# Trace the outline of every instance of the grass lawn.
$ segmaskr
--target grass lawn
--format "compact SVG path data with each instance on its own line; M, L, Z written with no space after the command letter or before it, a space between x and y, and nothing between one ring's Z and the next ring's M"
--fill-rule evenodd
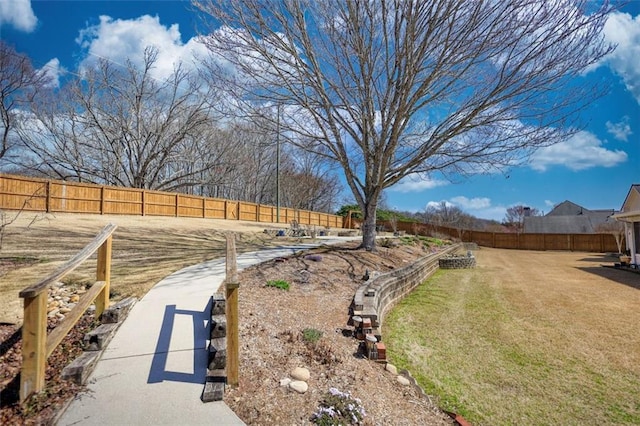
M581 253L535 252L482 249L477 252L478 267L472 270L440 271L400 303L385 319L383 330L391 361L399 367L409 369L428 394L436 396L442 408L461 414L474 425L583 425L640 424L640 275L604 268L600 265L614 262L601 255Z

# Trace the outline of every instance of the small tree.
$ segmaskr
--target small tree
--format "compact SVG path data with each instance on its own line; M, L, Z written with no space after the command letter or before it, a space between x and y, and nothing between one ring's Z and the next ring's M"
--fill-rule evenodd
M524 223L525 217L530 216L542 216L538 209L534 208L527 207L522 205L517 205L507 208L503 224L507 227L513 231L518 232L522 232L524 228Z
M617 221L608 217L607 221L596 226L596 232L601 233L610 234L614 236L618 249L618 253L621 254L622 252L622 243L626 240L625 229L623 222Z

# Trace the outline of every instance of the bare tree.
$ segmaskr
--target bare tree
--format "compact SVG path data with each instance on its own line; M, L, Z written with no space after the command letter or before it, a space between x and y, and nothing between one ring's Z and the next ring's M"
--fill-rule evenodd
M625 228L624 223L609 218L606 222L599 224L596 228L596 232L610 234L614 236L618 249L618 253L622 253L622 245L625 238Z
M0 40L0 121L2 127L0 134L0 158L4 158L12 146L10 138L15 126L17 108L27 108L37 94L43 90L50 81L47 75L34 69L29 59L26 55L16 52L13 47Z
M521 205L517 205L507 208L503 224L513 231L518 232L522 232L524 228L525 217L530 216L542 216L539 210L535 208L528 207Z
M160 80L152 76L158 53L155 48L146 48L144 55L143 68L139 69L129 60L124 68L105 60L99 61L96 67L87 69L82 78L76 79L50 99L34 107L32 119L23 121L20 133L33 168L59 178L140 188L164 190L176 190L203 183L198 180L202 172L214 166L217 157L203 154L204 135L212 124L209 104L215 101L206 87L178 65L168 79Z
M281 123L291 142L313 140L304 148L335 161L344 171L346 181L364 215L363 248L375 249L376 206L382 191L409 175L427 176L438 171L447 175L481 173L512 166L525 159L535 148L563 140L577 130L576 121L580 109L594 97L591 88L580 88L573 78L613 49L604 42L601 31L611 8L606 2L599 8L585 0L570 1L524 0L345 1L193 0L195 6L211 24L212 32L202 38L214 55L215 77L237 101L235 110L250 117L264 111L265 105L284 110ZM265 118L280 121L280 113ZM571 92L563 91L571 80Z
M284 155L290 159L291 164L280 179L283 201L285 205L297 209L328 212L335 210L336 198L340 191L340 182L324 159L306 151L290 146Z

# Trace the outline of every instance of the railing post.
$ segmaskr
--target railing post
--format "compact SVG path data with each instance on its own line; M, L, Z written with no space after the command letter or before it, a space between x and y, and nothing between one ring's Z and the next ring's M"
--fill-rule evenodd
M20 401L23 402L32 393L41 391L44 387L45 381L46 355L47 323L46 319L48 294L46 290L33 297L24 297L24 320L22 332L22 366L20 384Z
M239 382L239 327L238 304L238 295L239 285L237 271L237 264L235 244L235 234L230 233L226 235L227 248L226 267L226 278L225 282L226 292L226 310L227 332L227 383L232 386L237 386Z
M102 291L98 295L95 301L96 309L96 317L99 317L109 306L110 282L112 243L112 236L109 236L100 247L98 251L97 267L96 276L97 281L104 281L105 285Z

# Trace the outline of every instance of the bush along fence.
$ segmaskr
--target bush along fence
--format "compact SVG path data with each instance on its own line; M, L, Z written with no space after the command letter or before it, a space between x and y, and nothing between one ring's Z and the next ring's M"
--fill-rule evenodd
M354 326L356 339L361 342L361 350L368 358L381 362L386 362L386 348L382 340L381 330L383 319L392 306L432 275L439 268L439 259L443 258L460 250L463 246L459 244L454 244L434 253L427 255L416 262L403 268L384 274L374 275L357 290L351 307L349 325Z
M193 195L121 187L105 186L83 183L42 179L4 174L0 174L0 209L44 212L77 213L149 216L185 217L251 221L289 224L294 221L301 225L312 225L339 228L343 228L343 217L326 213L272 206L246 202L205 197Z

